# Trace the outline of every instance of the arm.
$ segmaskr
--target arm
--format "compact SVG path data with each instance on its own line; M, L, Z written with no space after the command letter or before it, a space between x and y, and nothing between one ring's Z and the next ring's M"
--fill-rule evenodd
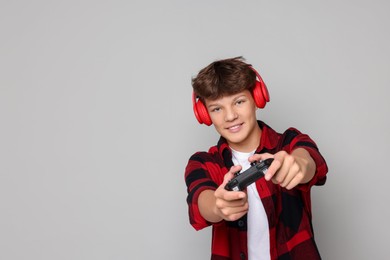
M263 160L267 158L273 157L274 159L265 176L266 181L272 180L275 184L279 184L280 186L290 190L298 185L307 183L312 180L315 174L316 170L316 165L313 159L310 155L308 151L303 148L297 148L289 154L285 151L280 151L273 155L269 154L256 154L249 158L250 162L257 160Z

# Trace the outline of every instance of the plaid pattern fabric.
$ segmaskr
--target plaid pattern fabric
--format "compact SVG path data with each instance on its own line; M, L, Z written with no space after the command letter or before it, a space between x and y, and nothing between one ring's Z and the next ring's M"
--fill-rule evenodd
M305 148L314 160L316 164L316 174L309 183L299 185L292 190L288 190L262 178L256 182L256 186L268 217L270 238L270 251L271 259L285 260L290 259L300 260L305 259L321 259L315 242L311 220L312 216L311 212L310 189L313 185L322 185L326 182L327 165L313 140L307 135L294 128L289 128L282 134L276 132L263 122L257 121L262 131L261 142L255 153L269 153L274 154L279 151L284 150L289 153L299 147ZM215 190L223 181L223 177L233 165L231 151L225 139L221 137L217 145L210 148L208 152L197 152L191 156L185 170L185 179L188 194L187 199L189 210L189 222L195 229L199 230L211 225L213 229L211 255L211 260L236 260L247 259L247 222L246 215L235 221L222 221L218 223L210 223L201 216L197 203L199 194L203 191L208 189Z

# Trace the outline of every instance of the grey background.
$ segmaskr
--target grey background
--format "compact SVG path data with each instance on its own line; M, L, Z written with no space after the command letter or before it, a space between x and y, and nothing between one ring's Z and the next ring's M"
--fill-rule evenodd
M0 7L0 259L209 259L210 243L210 228L196 233L188 223L184 169L190 155L195 151L208 149L218 138L213 128L198 124L192 112L190 79L204 66L217 59L242 55L260 71L270 91L271 101L257 116L281 132L291 125L310 135L317 143L329 166L327 185L312 189L314 224L317 242L324 259L385 259L388 253L389 211L388 171L389 119L390 18L388 1L240 1L227 0L207 1L8 1L2 0Z

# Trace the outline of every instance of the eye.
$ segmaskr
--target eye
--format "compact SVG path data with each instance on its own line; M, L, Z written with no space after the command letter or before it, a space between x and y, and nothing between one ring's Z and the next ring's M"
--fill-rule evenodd
M211 112L217 112L221 110L220 107L213 107L211 110Z
M246 102L245 101L244 99L240 99L236 101L237 106L238 105L240 105Z

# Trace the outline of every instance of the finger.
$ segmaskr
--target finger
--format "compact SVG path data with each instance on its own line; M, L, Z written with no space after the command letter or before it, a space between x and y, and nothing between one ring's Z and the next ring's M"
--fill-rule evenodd
M288 185L294 178L298 177L297 174L298 174L300 169L298 164L295 162L290 168L282 183L280 183L280 186L285 187L289 186Z
M268 153L264 153L262 154L255 154L249 157L248 160L251 162L264 160L269 158L273 158L274 156L272 154Z
M286 189L290 190L295 187L299 184L300 184L302 177L299 177L299 175L296 175L295 178L292 179L286 187Z
M216 202L216 206L221 209L226 208L230 208L234 209L234 207L237 212L238 210L239 212L240 208L245 207L248 202L246 202L248 201L243 199L237 200L229 201L221 199L218 199Z
M226 184L236 175L234 174L238 172L243 168L239 165L230 168L229 172L228 172L224 175L224 179L223 182L218 188L215 192L215 196L220 199L229 201L238 200L246 198L246 196L245 192L239 191L227 191L225 188Z
M228 172L224 175L224 179L223 184L225 186L227 182L233 178L237 172L241 171L242 167L239 165L235 165L237 166L232 166L229 171L230 172Z
M274 159L273 161L267 170L265 174L265 178L267 181L271 180L282 166L282 162L279 160L275 158Z
M230 221L234 221L237 220L243 216L248 212L247 208L246 210L243 210L243 211L228 215L223 219Z
M246 200L247 195L246 194L244 191L231 191L223 190L225 191L221 194L222 196L220 197L224 200L231 202L231 201L240 200Z
M282 153L280 156L282 159L283 160L280 168L277 172L273 178L275 182L279 184L283 182L289 171L291 167L294 163L295 162L294 158L286 153Z
M226 207L220 208L221 212L226 216L239 213L244 212L248 210L249 206L248 202L247 202L242 205L243 206L237 207Z

